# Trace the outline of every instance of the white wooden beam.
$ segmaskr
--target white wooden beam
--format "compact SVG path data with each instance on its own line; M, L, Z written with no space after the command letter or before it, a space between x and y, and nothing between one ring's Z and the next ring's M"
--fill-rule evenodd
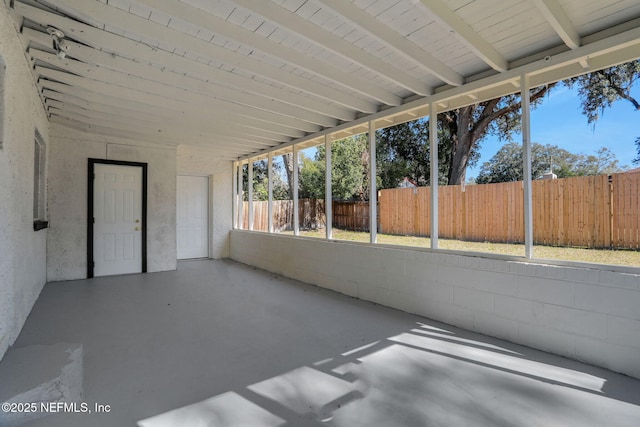
M299 144L363 124L370 120L378 120L413 110L425 108L432 102L438 103L443 102L453 108L459 107L513 93L516 88L510 83L524 74L529 76L533 87L553 82L585 73L578 61L588 56L591 69L599 69L637 59L640 51L640 27L633 27L604 38L583 45L577 49L560 53L549 58L535 60L511 69L504 73L500 73L478 79L464 85L444 90L428 97L423 97L397 107L393 107L374 114L362 117L352 122L342 124L334 128L322 130L284 145ZM468 97L468 93L472 93L479 98L472 102Z
M155 51L158 60L173 60L175 66L182 64L182 68L177 72L149 64L145 64L107 53L73 41L67 41L71 47L66 58L73 58L88 64L133 75L142 78L171 86L180 87L215 97L251 105L256 98L264 103L268 99L273 99L295 107L347 121L355 119L355 113L337 105L315 100L308 96L304 96L285 89L279 88L229 72L165 52ZM40 44L51 39L50 35L24 27L22 31L24 36ZM48 62L58 66L65 61L59 59ZM201 78L192 78L195 70ZM254 97L255 93L261 97ZM135 50L148 50L133 48ZM372 112L377 110L373 107ZM251 95L246 91L250 90ZM166 66L166 62L161 62Z
M391 64L380 59L347 41L327 31L285 8L268 1L242 0L234 0L234 3L251 12L258 14L275 23L284 29L297 34L327 50L331 51L350 61L358 64L419 95L429 95L432 91L426 84L414 78Z
M311 73L319 75L328 80L358 92L368 98L373 98L388 105L399 105L403 102L400 97L369 83L364 80L335 68L325 62L299 52L293 49L283 49L282 45L270 39L257 34L240 26L235 25L216 16L184 3L170 0L138 0L138 2L146 5L151 8L159 10L171 16L222 36L259 50L267 54L281 59L293 66L301 68ZM377 111L376 105L371 104L367 110L360 110L369 113Z
M372 36L377 38L397 52L411 60L428 72L447 83L456 86L460 85L464 83L464 77L440 61L406 38L402 36L372 16L349 1L339 0L319 0L319 2L332 9L355 26L357 26Z
M521 77L521 107L523 158L523 171L524 175L523 179L524 199L524 223L525 257L529 259L533 257L533 213L532 190L532 172L531 168L532 156L531 148L530 99L530 89L529 78L526 74Z
M121 83L125 85L121 87L110 83L84 78L67 73L39 66L35 66L35 72L39 75L60 82L104 95L120 97L123 102L130 101L144 103L151 106L164 105L173 107L191 109L195 107L202 108L215 114L215 110L230 111L243 116L256 117L276 123L287 123L304 130L304 121L263 110L252 109L231 103L222 103L189 94L188 99L185 94L181 94L178 90L163 89L165 93L169 91L170 97L159 95L157 91L140 91L135 88L135 78L130 79L123 78Z
M326 232L326 240L332 239L332 141L329 135L327 133L324 137L325 145L325 210Z
M53 108L49 113L49 117L56 117L84 124L89 128L117 130L123 132L130 132L140 140L144 134L145 136L144 140L161 140L170 142L173 146L182 143L190 143L199 145L216 146L221 149L226 149L229 151L235 151L240 150L250 153L264 147L264 145L246 138L222 133L210 134L203 134L199 132L186 133L178 130L157 129L152 127L131 122L103 120L97 121L90 119L78 114L72 114ZM224 145L218 143L223 141Z
M248 160L248 173L247 184L248 182L247 188L248 198L247 196L248 202L248 229L253 231L254 223L254 216L253 193L253 182L254 162L250 157Z
M299 161L298 146L293 145L292 153L293 173L293 187L292 191L293 199L293 221L294 235L298 236L300 231L299 216Z
M134 102L123 102L121 99L84 90L60 83L46 80L41 80L39 85L43 88L42 93L45 99L57 100L63 103L73 105L88 110L109 114L116 110L144 117L154 117L171 122L180 122L188 125L199 126L205 123L215 124L219 122L231 129L237 128L239 130L246 128L268 132L277 136L298 138L304 136L305 132L276 124L224 111L217 111L213 114L197 109L172 109L159 106L152 107L150 112L150 105Z
M377 188L376 184L377 180L376 159L376 138L375 134L376 130L375 125L373 121L368 121L368 128L369 162L369 185L370 189L369 200L369 209L370 243L377 243Z
M268 233L274 233L273 210L273 151L268 152L268 210Z
M456 36L479 57L496 71L503 72L508 70L508 61L485 40L444 3L439 0L419 0L431 12L438 22L447 28L455 32Z
M546 20L553 28L567 46L573 50L581 46L581 38L568 16L557 0L533 0L534 5L535 4Z
M127 129L113 128L106 126L97 125L55 115L51 115L48 120L52 123L78 130L91 134L101 135L115 137L126 140L147 142L165 145L170 145L174 146L187 143L191 145L207 147L216 151L226 158L232 159L237 158L250 152L251 148L247 147L234 149L224 145L214 143L209 139L197 138L193 137L189 138L184 137L178 140L159 135L155 136L147 133L139 132L134 129Z
M430 240L430 245L431 249L438 249L439 241L439 201L438 197L439 181L438 183L439 175L438 141L437 122L437 118L438 110L436 104L432 102L429 105L429 129L430 151Z
M191 127L178 125L168 122L152 122L122 115L117 115L111 116L80 109L69 105L58 105L60 102L47 100L45 102L48 113L83 121L87 123L91 123L118 128L124 125L134 129L143 130L154 133L162 133L165 135L173 135L176 137L182 134L186 136L196 133L203 136L209 135L211 139L222 136L226 137L230 141L243 141L241 145L245 146L249 143L254 144L258 147L262 148L275 145L278 141L262 136L251 136L244 132L239 132L221 127L217 129L210 130L199 127Z
M197 126L193 128L193 132L197 132L204 136L205 135L224 135L244 141L251 141L253 145L261 146L263 148L271 148L279 143L272 137L248 137L244 132L236 131L232 128L228 129L215 129L211 131L205 128L205 130ZM65 86L55 83L45 80L40 80L39 85L44 88L44 93L51 87L56 87ZM173 120L169 119L165 124L167 126L178 123L179 125L179 120ZM95 124L100 124L98 119L94 119L97 123ZM99 93L94 95L99 96ZM48 102L48 98L45 104Z
M187 131L197 128L201 132L219 133L221 130L225 133L229 133L241 135L249 137L266 138L274 141L281 141L284 137L269 132L242 126L212 117L211 119L201 122L177 120L169 115L163 117L161 115L138 112L126 109L106 106L102 108L98 108L97 104L89 103L89 108L85 108L72 101L62 102L58 100L60 94L54 93L54 97L47 97L45 94L45 105L60 110L65 111L71 114L79 114L97 121L103 118L110 120L121 120L137 122L158 126L170 126L176 129L180 129ZM49 93L52 91L44 89Z
M234 161L232 166L233 170L232 179L232 229L238 229L238 199L237 201L238 195L238 168L239 162Z
M161 83L141 77L101 67L93 66L68 58L61 59L56 56L46 52L32 48L28 51L32 57L57 67L62 68L78 76L115 86L115 90L127 89L154 94L173 100L181 101L205 108L235 109L237 112L240 105L244 109L252 109L245 114L261 114L258 110L277 114L327 127L336 126L337 120L329 117L266 98L253 96L234 89L219 87L197 80L152 69L147 70L149 74L159 73L165 75L167 80L172 79L172 85ZM36 66L36 71L42 69ZM349 115L353 120L354 116Z
M244 211L243 194L243 162L239 162L238 165L239 170L238 173L238 195L237 199L238 209L237 208L238 214L238 228L243 230L244 226L244 214L243 209Z
M174 29L99 2L80 0L59 0L59 6L76 14L99 17L102 24L140 35L147 39L156 40L160 43L181 48L189 52L240 68L287 86L351 108L357 100L343 92L291 73L284 73L280 68L253 58L186 34ZM102 37L123 39L112 34L64 17L58 16L21 3L16 3L16 10L24 16L37 22L57 27L74 39L92 45L91 41ZM107 49L116 52L128 53L120 39L117 50L115 46ZM362 104L356 110L364 111L370 108L370 104L361 99Z

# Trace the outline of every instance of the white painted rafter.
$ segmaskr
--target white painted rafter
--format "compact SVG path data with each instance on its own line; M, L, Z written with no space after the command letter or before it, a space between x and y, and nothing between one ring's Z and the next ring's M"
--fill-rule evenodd
M299 35L323 48L331 51L380 75L402 87L420 95L429 95L433 91L423 82L414 78L396 67L374 56L362 49L334 34L325 30L294 13L269 1L241 0L236 0L232 2L251 12L258 14L286 30Z
M147 105L134 102L124 102L117 98L78 89L71 86L41 79L40 84L43 88L42 93L46 101L52 100L98 113L111 114L115 110L138 117L147 118L154 117L159 120L182 124L186 126L194 126L223 125L228 129L234 129L252 134L257 131L279 136L280 139L304 137L305 132L296 130L275 124L245 117L239 119L237 115L223 111L212 114L195 109L191 110L174 110L160 106L154 107L151 112Z
M388 105L399 105L403 102L401 98L368 82L353 75L344 72L323 61L318 60L308 55L303 54L291 49L286 49L280 44L234 24L189 5L171 0L138 0L138 3L144 4L151 8L156 9L182 20L227 38L232 39L246 46L257 49L267 54L281 59L290 64L308 71L347 88L357 91L368 98L373 98ZM364 112L375 112L377 107L373 106Z
M400 54L408 58L420 66L429 73L451 85L458 86L464 83L464 77L416 45L405 37L402 36L363 10L359 8L349 1L339 0L317 0L321 3L332 9L351 23L377 38Z
M52 99L46 99L45 104L49 113L55 109L59 115L65 115L71 118L82 117L95 123L105 124L108 123L117 123L133 125L137 124L146 126L147 128L152 129L179 131L186 135L195 129L204 134L208 133L212 135L223 135L236 138L247 141L253 141L257 143L265 143L259 145L270 146L275 142L283 140L280 138L275 138L271 135L264 133L254 131L238 130L232 127L228 128L221 125L216 129L206 126L189 126L183 122L175 123L167 121L160 121L158 117L152 118L142 116L124 111L117 111L107 114L91 110L87 110L69 103L65 103Z
M365 111L371 108L370 103L361 99L357 99L343 92L291 73L285 73L280 68L253 58L249 55L245 55L192 36L166 26L99 2L82 0L58 0L59 5L69 12L83 16L98 16L102 24L108 27L118 28L124 31L135 33L146 39L155 40L159 43L182 48L190 52L237 67L281 84L360 111ZM16 3L16 10L24 16L39 22L46 22L59 28L81 42L85 42L86 38L83 33L87 30L95 28L71 19L48 13L21 3ZM106 31L99 30L101 35L109 35Z
M150 133L141 132L140 129L131 129L126 127L118 128L113 128L92 123L87 123L77 120L56 115L51 115L49 119L51 123L57 124L90 133L101 135L123 138L129 140L136 140L176 146L182 143L184 137L177 139L164 135L154 135ZM216 148L226 155L236 157L239 153L250 154L254 148L248 145L243 147L231 148L226 144L225 138L220 138ZM211 136L205 138L190 136L190 144L212 147Z
M474 103L492 99L516 92L520 85L519 79L525 74L530 77L530 87L535 87L583 74L584 70L580 64L583 59L588 58L591 69L600 69L638 59L640 55L640 25L633 25L640 22L640 18L629 25L621 25L612 35L610 30L606 36L584 44L579 48L529 62L504 72L477 79L464 85L445 90L429 97L423 97L369 116L365 116L354 121L315 133L283 145L278 149L283 149L294 144L300 144L349 129L372 120L381 120L404 113L414 119L416 115L409 113L413 110L428 108L431 103L435 103L440 111L457 108ZM268 149L256 155L266 155ZM473 94L475 100L469 99L469 94Z
M453 11L445 4L439 0L420 0L420 3L429 10L436 20L444 26L454 32L457 37L470 49L487 64L497 71L503 72L508 70L508 62L492 45L485 40Z
M305 128L305 122L298 119L262 110L251 109L232 103L221 103L188 94L188 98L184 95L177 93L166 94L173 91L166 87L161 88L164 92L147 87L147 91L138 90L132 83L136 80L131 77L123 81L124 86L115 86L110 83L89 79L63 72L40 66L36 66L35 71L39 76L104 95L114 96L121 98L123 102L131 101L144 103L149 105L149 110L158 105L169 105L173 107L190 109L197 108L204 108L214 114L219 110L231 111L243 116L255 117L259 116L262 120L271 121L275 123L289 123L299 129ZM309 123L314 128L316 125Z
M581 46L581 40L580 36L569 18L558 2L557 0L533 0L533 2L540 11L546 20L553 28L567 46L573 50Z
M177 85L179 80L183 82L182 87L170 85L130 74L112 70L102 67L91 66L79 61L68 58L60 59L55 55L46 52L31 48L28 53L33 57L56 67L60 67L77 76L112 85L118 88L125 88L153 94L159 93L168 99L181 101L201 107L206 107L235 110L239 108L250 109L247 113L259 115L263 112L280 114L292 118L327 127L333 126L337 123L335 119L276 101L261 97L255 97L237 90L212 85L202 81L185 77L181 79L176 75L172 75L152 68L147 70L149 74L160 74L165 76L165 80L173 79Z
M47 109L48 115L55 115L89 124L94 124L98 123L101 126L124 130L133 130L154 135L161 135L166 138L176 141L183 141L186 137L190 139L194 137L202 139L208 138L211 140L215 138L224 138L226 143L232 146L240 147L262 148L267 145L258 138L251 138L245 135L239 135L232 132L218 132L214 134L210 134L201 129L197 128L190 131L185 129L171 126L161 126L129 119L109 118L102 118L98 121L93 117L72 112L65 109L59 109L52 107Z
M343 107L310 98L285 89L279 88L251 79L162 51L154 51L142 46L130 46L127 52L138 58L144 58L155 64L160 64L171 67L171 70L134 61L96 49L68 40L70 48L67 57L73 58L91 65L95 65L122 72L176 87L182 87L184 80L192 87L199 87L205 83L209 84L211 94L219 87L222 92L233 93L241 89L243 98L248 94L256 94L262 97L273 99L306 110L343 120L351 120L355 117L353 112ZM45 43L51 38L48 34L25 27L22 31L24 37L39 44ZM195 74L200 78L189 77Z

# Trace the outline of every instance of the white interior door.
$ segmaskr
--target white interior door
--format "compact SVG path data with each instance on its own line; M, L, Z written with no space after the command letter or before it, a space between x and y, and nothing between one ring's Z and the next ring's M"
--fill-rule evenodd
M94 229L93 233L94 245L94 276L101 276L142 272L142 167L95 163L94 168Z
M205 258L209 256L208 225L208 177L198 176L177 176L177 259L184 259Z

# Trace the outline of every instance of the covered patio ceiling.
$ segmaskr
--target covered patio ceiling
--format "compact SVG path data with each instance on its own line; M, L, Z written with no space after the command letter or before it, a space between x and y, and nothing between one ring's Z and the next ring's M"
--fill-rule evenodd
M440 111L519 90L519 77L529 75L532 84L542 84L640 57L640 2L634 0L135 0L6 0L16 23L51 123L103 135L171 145L186 143L207 146L224 158L237 159L373 121L379 128L428 114L428 103L436 102Z

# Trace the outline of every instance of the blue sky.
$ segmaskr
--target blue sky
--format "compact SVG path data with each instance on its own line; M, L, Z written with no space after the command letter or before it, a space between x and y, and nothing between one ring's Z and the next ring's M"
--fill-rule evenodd
M587 119L581 112L580 102L575 90L561 86L553 90L536 109L532 111L531 122L531 140L538 143L556 145L573 153L593 154L601 147L606 147L614 152L621 165L627 165L633 168L632 161L636 156L635 139L640 136L640 112L635 110L631 103L627 101L618 101L610 108L605 110L596 124L595 128L587 123ZM481 158L476 166L467 170L467 178L476 177L482 163L488 161L499 149L503 143L493 136L489 136L482 144L480 150ZM632 94L636 99L640 99L640 83L632 89ZM514 140L520 142L522 136L514 134Z

